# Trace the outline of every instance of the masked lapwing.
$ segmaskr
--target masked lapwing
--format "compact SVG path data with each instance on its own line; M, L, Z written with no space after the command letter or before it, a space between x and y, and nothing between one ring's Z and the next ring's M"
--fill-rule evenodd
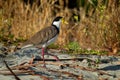
M56 60L60 60L59 59L58 57L54 55L49 53L44 53L47 51L45 51L47 47L47 46L56 41L57 38L60 32L60 26L63 18L59 16L60 17L56 17L53 21L51 25L51 26L45 28L39 31L24 43L22 45L23 47L21 48L25 48L30 46L34 46L38 48L41 48L42 49L42 53L41 51L42 55L44 66L46 66L45 63L44 56L45 54L50 55L54 57L55 57Z

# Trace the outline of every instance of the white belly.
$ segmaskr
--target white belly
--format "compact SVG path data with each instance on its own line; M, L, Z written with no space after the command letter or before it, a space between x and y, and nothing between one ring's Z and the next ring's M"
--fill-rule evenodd
M47 43L43 44L44 45L41 47L45 47L49 45L54 42L55 42L56 38L57 40L58 35L57 34L54 38L50 39Z

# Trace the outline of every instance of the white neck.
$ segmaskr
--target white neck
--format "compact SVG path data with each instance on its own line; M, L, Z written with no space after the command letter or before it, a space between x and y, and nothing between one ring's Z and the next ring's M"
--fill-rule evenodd
M60 28L61 20L59 21L54 21L53 24L54 25L58 28Z

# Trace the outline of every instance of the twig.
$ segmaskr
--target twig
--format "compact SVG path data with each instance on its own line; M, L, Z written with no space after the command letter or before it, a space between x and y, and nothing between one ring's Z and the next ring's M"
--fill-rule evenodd
M11 69L18 69L27 68L32 66L36 66L44 63L42 62L44 61L39 61L38 63L25 65L20 65L11 67ZM55 62L46 62L46 64L50 64L58 66L63 64L64 63L60 63L57 61ZM41 68L45 68L43 67L41 66ZM39 65L39 67L40 67L40 66Z
M95 62L95 61L89 58L84 57L82 58L71 58L63 59L59 59L59 61L81 61L85 59L89 60L93 62ZM57 61L54 59L45 59L45 61ZM34 61L43 61L43 59L34 59Z
M4 62L9 71L13 74L16 80L21 80L11 69L8 65L6 61L4 59Z
M34 71L28 70L14 70L13 69L14 73L18 74L22 74L31 73ZM0 74L7 75L12 75L10 71L5 71L1 70L3 71L0 70Z
M44 80L53 80L53 79L47 76L42 75L34 73L34 74L35 75L31 74L33 76L38 76Z
M48 71L56 73L61 73L63 75L67 75L69 77L74 77L78 80L82 80L80 78L82 77L79 75L77 75L73 73L65 71L57 70L58 71L49 69Z
M94 72L98 72L98 73L107 75L112 76L110 74L105 71L96 69L88 68L82 66L74 65L72 65L68 67L77 68L78 68L82 70L85 70Z

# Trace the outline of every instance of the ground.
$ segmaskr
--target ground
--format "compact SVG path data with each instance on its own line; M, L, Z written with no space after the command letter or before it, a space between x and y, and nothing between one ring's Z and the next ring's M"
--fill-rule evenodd
M60 60L61 61L56 61L53 57L45 55L46 68L42 66L44 65L43 64L40 52L42 50L39 50L35 48L30 48L26 49L20 50L17 51L7 55L4 59L5 59L8 65L17 76L21 80L120 80L120 56L108 56L90 55L83 54L75 55L71 55L68 53L63 53L58 50L56 50L50 49L48 52L58 56ZM0 62L0 80L17 80L19 79L15 79L14 75L8 70L2 60L3 60L1 57ZM29 61L34 57L35 57L34 62L33 64L29 64Z

